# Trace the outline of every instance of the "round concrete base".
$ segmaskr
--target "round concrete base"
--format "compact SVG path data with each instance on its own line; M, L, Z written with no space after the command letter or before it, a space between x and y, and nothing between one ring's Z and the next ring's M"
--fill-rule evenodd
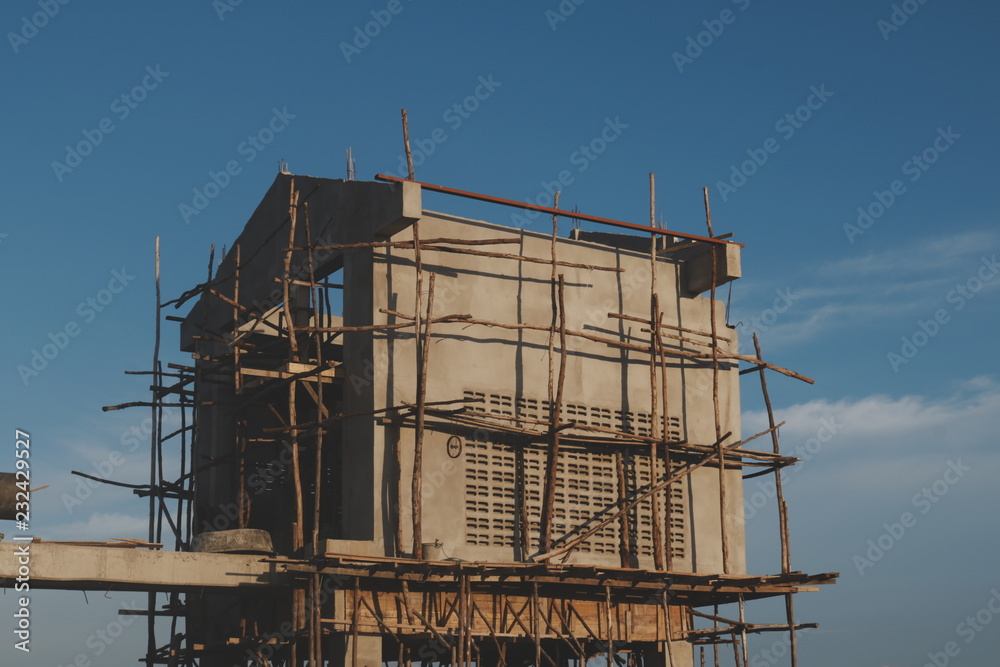
M270 535L267 531L256 529L236 529L202 533L195 535L192 546L194 552L225 553L270 554L274 552Z

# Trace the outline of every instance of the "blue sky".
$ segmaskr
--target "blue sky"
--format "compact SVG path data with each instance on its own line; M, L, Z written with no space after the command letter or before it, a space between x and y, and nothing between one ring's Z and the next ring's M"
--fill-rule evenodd
M714 228L745 244L742 279L733 286L731 322L758 332L767 358L817 379L814 387L774 375L770 383L785 447L810 456L788 480L795 569L843 572L840 584L799 597L799 618L822 626L801 638L803 665L924 665L953 642L949 665L995 665L1000 623L987 607L998 586L996 414L1000 413L1000 376L991 350L998 322L997 123L998 6L981 0L811 3L754 0L616 4L597 0L529 3L323 2L269 3L229 0L155 4L10 0L0 10L4 110L0 247L0 297L5 306L0 413L12 456L15 427L33 433L35 483L53 485L35 496L34 530L49 540L145 536L144 504L120 489L102 487L69 509L64 500L79 492L69 469L96 471L118 451L113 478L138 482L147 468L143 447L129 452L127 433L142 428L145 412L100 413L100 406L145 398L148 381L120 371L147 369L152 356L152 239L162 237L164 295L172 297L204 278L210 243L231 243L286 159L292 172L342 178L345 148L353 147L360 179L400 169L400 108L408 108L419 180L511 198L535 200L564 173L561 205L636 223L648 219L648 172L656 172L658 211L672 230L703 233L702 186L710 187ZM31 656L12 651L13 638L0 639L5 664L65 665L81 654L98 664L134 664L145 636L136 623L109 646L87 638L116 621L115 610L138 596L37 593ZM773 497L749 483L746 494L761 493L762 511L750 519L751 566L775 572ZM426 206L506 222L511 212L428 194ZM765 422L754 376L744 378L745 432ZM19 372L52 339L66 343L36 376ZM771 660L772 636L752 643L755 665L788 664ZM891 548L866 567L867 553L880 541ZM761 605L760 620L778 619L779 609ZM164 350L175 347L176 330L165 327ZM889 529L910 513L899 538Z

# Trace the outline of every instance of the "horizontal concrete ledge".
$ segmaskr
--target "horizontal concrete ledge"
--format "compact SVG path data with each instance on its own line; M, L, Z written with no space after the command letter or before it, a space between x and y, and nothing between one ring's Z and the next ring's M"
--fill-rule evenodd
M264 593L291 585L292 580L282 562L263 562L261 555L246 555L165 551L87 546L39 542L35 543L0 543L0 586L10 588L16 585L26 563L28 585L36 589L143 591L180 591L209 588L222 589L238 589Z

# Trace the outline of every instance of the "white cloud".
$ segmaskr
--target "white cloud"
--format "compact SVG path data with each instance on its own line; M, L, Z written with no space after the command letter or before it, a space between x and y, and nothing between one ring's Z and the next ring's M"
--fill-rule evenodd
M825 264L804 266L796 273L790 272L785 283L739 282L735 289L738 297L730 318L731 322L742 322L741 335L748 339L754 330L765 336L769 345L798 343L829 333L887 321L895 317L921 317L944 305L949 291L973 277L982 267L984 258L993 258L1000 243L1000 233L993 231L971 231L953 236L916 239L904 246L858 256L849 256ZM992 292L1000 288L1000 278L983 283L983 292ZM793 296L790 307L774 299L783 291Z
M955 383L951 393L939 398L918 395L896 396L876 395L832 401L821 399L776 409L776 420L788 422L780 431L783 452L806 459L787 472L790 478L800 477L806 471L811 485L861 493L892 493L895 488L907 492L931 481L947 467L949 461L961 460L964 465L975 465L977 470L1000 469L1000 450L996 446L996 415L1000 413L1000 385L992 377L980 376ZM767 416L763 411L749 411L742 414L744 432L755 433L767 428Z

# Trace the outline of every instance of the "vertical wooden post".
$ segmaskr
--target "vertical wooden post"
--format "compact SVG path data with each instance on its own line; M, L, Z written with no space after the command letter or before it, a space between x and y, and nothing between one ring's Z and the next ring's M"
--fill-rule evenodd
M458 609L457 619L458 623L457 632L457 642L460 650L459 655L458 667L466 667L466 643L468 630L466 624L467 614L465 589L466 585L466 577L460 574L458 577L457 605Z
M675 667L674 659L672 653L672 631L669 606L668 601L668 591L665 589L662 593L662 603L665 616L665 621L666 639L664 643L668 662L666 667Z
M625 510L627 503L627 481L624 466L623 453L619 450L614 453L617 476L619 518L620 544L619 548L620 552L621 565L624 569L632 567L631 558L632 553L631 544L631 529L629 517L629 512Z
M547 461L543 493L542 516L542 552L548 551L551 545L551 531L554 513L555 491L557 479L560 438L559 429L567 362L566 333L566 320L564 291L565 283L563 274L558 274L558 299L560 354L559 374L554 399L550 406L550 444Z
M551 316L548 343L548 398L550 425L550 441L546 461L546 472L544 478L540 533L540 551L545 552L551 548L552 521L556 476L560 439L558 428L561 408L561 399L557 404L554 375L555 360L554 345L557 323L564 316L560 307L561 288L557 282L557 250L558 216L552 215L551 256L551 280L550 284ZM560 192L554 194L554 208L558 207ZM559 371L562 378L565 369L562 364ZM563 345L561 356L562 360L565 349ZM564 334L564 328L559 331Z
M741 626L741 634L742 654L743 664L749 667L749 660L747 644L747 629L745 623L745 606L744 597L741 593L738 597L739 607L739 618Z
M720 667L719 645L718 642L713 642L713 651L714 667ZM714 607L713 615L717 617L719 612L717 603ZM718 630L719 624L717 618L714 622L714 628Z
M793 594L789 593L785 597L787 621L789 625L790 637L791 663L791 667L797 667L798 663L797 654L797 640L795 622L794 603Z
M713 401L716 438L719 473L720 519L723 565L723 572L728 575L730 562L729 557L728 522L727 493L725 474L725 449L723 445L719 391L719 361L718 357L719 345L715 310L716 302L716 283L718 272L717 264L718 259L715 247L710 250L712 257L711 290L709 306L710 314L712 347Z
M706 221L708 230L708 234L710 237L714 237L714 233L713 228L711 217L709 201L709 194L708 187L704 187L703 190L704 202L706 214Z
M656 346L659 354L662 405L663 421L663 436L662 447L664 464L664 474L669 477L672 473L672 468L670 444L668 388L666 359L661 334L660 319L658 318L654 324ZM671 511L673 483L666 485L663 491L664 497L664 532L663 539L665 554L665 566L667 570L673 570L673 559ZM662 317L658 295L654 295L654 310Z
M155 332L152 371L154 388L161 386L159 354L161 331L160 247L160 237L156 236L154 246L155 313ZM160 402L158 390L154 390L151 410L152 428L151 434L150 483L151 490L157 487L157 465L158 455L161 445L158 435L159 410L157 406ZM151 591L147 597L147 603L150 613L147 619L147 657L152 658L156 652L155 623L156 593ZM156 495L150 492L149 501L149 522L148 541L152 543L156 537Z
M649 227L656 227L655 214L655 174L650 171L649 176L650 206L650 220Z
M649 364L651 407L651 437L657 441L661 439L661 420L659 415L657 369L657 358L659 327L658 297L657 290L657 252L658 234L651 233L650 258L651 279L650 284L650 359ZM659 513L659 503L660 493L654 493L650 500L650 507L654 553L654 568L661 571L665 566L664 553L664 543ZM659 442L650 442L649 467L650 485L655 484L657 480L657 467ZM650 226L655 226L655 176L650 172ZM669 492L668 490L666 512L669 517ZM666 417L664 413L663 418L665 423Z
M784 501L781 468L776 466L775 471L776 497L778 504L779 526L779 532L781 544L781 552L782 572L786 573L791 571L787 508ZM771 430L772 448L775 455L780 453L779 437L775 424L775 420L766 381L765 368L760 365L759 372L763 396L768 416L769 424ZM760 344L756 332L753 333L753 341L757 358L763 360Z
M401 111L404 142L404 146L408 169L408 180L414 180L415 176L414 169L409 139L407 113L406 109L402 109Z
M531 628L535 645L535 667L541 667L541 653L542 651L540 633L540 626L541 622L540 615L540 609L538 591L538 584L533 582L532 598Z
M610 586L605 585L605 606L606 628L607 635L608 667L615 667L615 662L614 633L612 629L611 597L610 590Z
M431 273L430 277L427 310L422 337L417 336L417 349L419 357L417 384L417 406L412 489L413 552L416 559L423 559L422 536L422 456L424 432L427 372L434 296L435 274Z

